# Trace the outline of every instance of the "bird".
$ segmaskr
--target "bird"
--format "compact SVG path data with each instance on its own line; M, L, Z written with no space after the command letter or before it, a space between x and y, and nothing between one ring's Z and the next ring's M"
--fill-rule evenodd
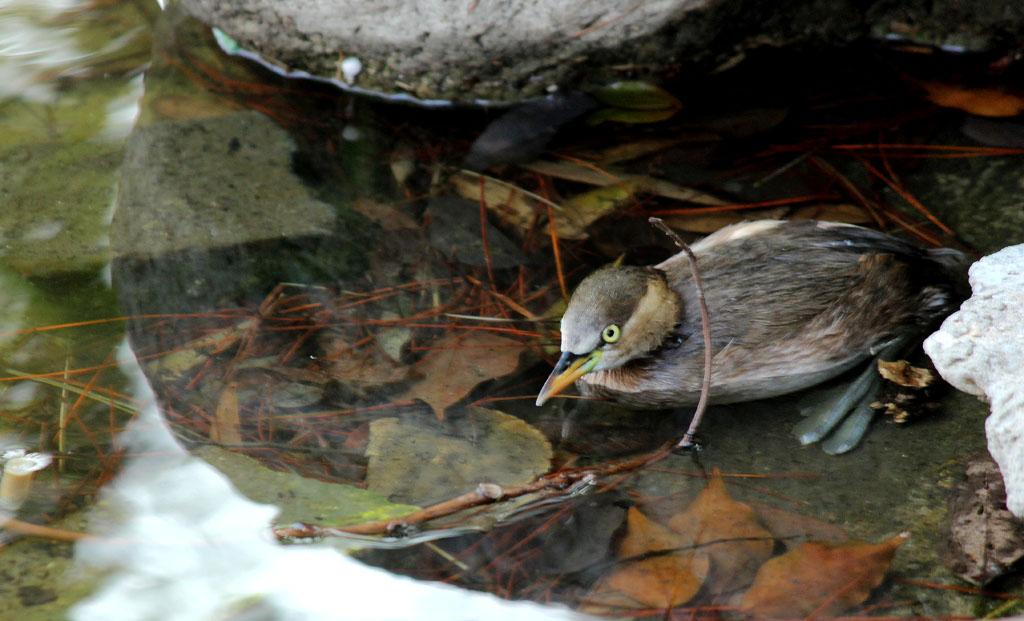
M724 404L764 399L800 391L844 373L883 351L883 355L900 349L953 310L959 300L957 275L966 263L964 254L950 248L926 249L875 230L845 223L811 220L755 220L728 226L692 244L709 311L712 351L710 403ZM593 272L578 284L561 319L561 355L535 400L538 407L574 383L583 396L602 398L629 409L664 409L697 404L704 375L704 346L698 296L687 254L681 252L654 266L606 266ZM840 437L825 447L826 452L844 452L855 446L866 429L864 399L878 373L870 367L855 381L850 394L834 408L797 426L802 443L819 442L860 404L859 420L844 423L856 437Z

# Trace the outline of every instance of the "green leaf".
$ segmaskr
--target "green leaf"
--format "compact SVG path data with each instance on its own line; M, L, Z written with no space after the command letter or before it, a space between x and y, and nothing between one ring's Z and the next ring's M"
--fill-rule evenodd
M586 124L595 125L608 121L633 124L656 123L672 117L679 109L628 109L611 107L598 110L590 114L586 119Z
M634 110L677 110L682 107L681 101L660 87L647 82L637 81L628 81L615 83L599 89L594 95L599 101L613 107Z

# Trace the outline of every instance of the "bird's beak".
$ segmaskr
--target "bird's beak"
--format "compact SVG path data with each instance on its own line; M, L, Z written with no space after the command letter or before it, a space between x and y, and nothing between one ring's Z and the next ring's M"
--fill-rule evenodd
M539 393L536 402L537 406L543 405L547 400L575 382L580 377L593 369L601 358L602 350L594 350L588 354L579 355L568 352L563 352Z

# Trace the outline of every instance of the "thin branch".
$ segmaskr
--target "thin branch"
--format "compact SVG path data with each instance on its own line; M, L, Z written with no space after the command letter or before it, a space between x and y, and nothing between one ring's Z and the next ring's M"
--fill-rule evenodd
M695 410L690 426L677 445L678 448L695 448L694 436L705 412L710 393L712 362L711 321L705 298L704 290L695 255L687 244L659 218L651 217L648 221L668 236L686 254L689 261L700 306L705 353L705 364L701 395Z
M54 528L31 523L15 519L5 519L8 513L4 512L0 517L0 525L4 530L27 536L39 537L58 541L73 542L79 541L85 539L97 539L97 536L87 533Z
M480 483L475 490L397 518L342 527L320 526L302 523L274 529L274 534L281 539L293 539L343 537L354 534L361 535L388 534L435 519L448 516L465 509L509 500L533 493L564 490L576 484L624 472L636 471L659 461L671 454L673 446L671 441L653 452L622 462L615 462L583 469L557 472L542 476L526 484L507 488L491 483Z

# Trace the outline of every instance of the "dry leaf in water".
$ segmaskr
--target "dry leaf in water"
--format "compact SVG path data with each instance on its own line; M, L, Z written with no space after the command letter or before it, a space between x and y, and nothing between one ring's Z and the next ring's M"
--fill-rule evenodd
M598 612L601 607L650 608L668 608L681 605L689 601L698 593L708 573L709 559L705 553L689 549L689 538L651 520L635 508L630 508L627 518L627 532L619 547L618 554L620 561L613 573L598 583L588 600L592 603L585 611ZM643 557L653 552L683 548L677 551Z
M729 591L749 585L761 565L771 557L774 541L772 534L761 525L753 508L732 498L717 467L708 485L686 509L669 520L668 527L685 537L692 544L708 554L711 561L711 576L708 581L708 589L714 593Z
M781 542L788 551L807 541L821 541L835 543L839 543L849 539L849 535L839 527L825 521L791 512L761 502L750 502L750 507L755 510L759 521L770 531L777 541Z
M975 87L931 81L923 81L919 84L925 89L927 99L940 106L959 109L978 116L995 117L1012 117L1024 112L1024 95L996 88Z
M516 369L523 346L520 342L485 331L473 331L468 333L451 333L435 342L431 349L415 367L422 379L396 399L420 399L431 405L438 419L444 420L444 411L451 405L462 399L479 383L508 374Z
M386 231L393 232L419 231L420 227L418 223L410 217L400 211L392 204L379 202L368 199L361 198L353 201L352 206L355 210L380 226Z
M753 583L743 596L739 611L751 615L777 617L805 617L813 613L825 616L835 616L862 603L881 582L889 568L894 552L907 537L904 533L880 544L872 544L856 541L839 544L808 542L789 552L766 562L758 572Z
M958 484L951 511L947 547L943 555L943 561L955 574L976 585L983 585L1006 572L1024 556L1024 522L1011 514L1006 506L1006 491L1001 473L996 463L986 451L973 456L967 463L965 479Z
M238 393L238 386L234 383L227 383L220 394L211 427L210 436L214 442L229 443L242 443L240 428Z
M586 230L592 223L626 205L631 201L638 186L638 179L634 179L608 185L585 192L572 198L565 203L562 210L553 214L555 232L560 239L585 239L588 235Z
M385 385L403 381L410 377L410 367L394 360L375 342L363 347L357 347L355 343L350 342L339 334L325 340L325 358L331 361L329 365L329 373L331 377L340 381L377 386Z
M534 220L539 208L542 212L546 207L535 198L516 186L489 177L461 172L452 176L450 180L451 186L455 193L465 198L475 201L482 201L490 213L497 217L502 226L518 232L521 236L526 234Z
M442 423L428 417L412 418L381 418L370 423L370 439L366 451L369 461L367 469L367 489L384 495L396 502L426 505L470 491L484 481L504 486L526 483L549 469L552 452L551 445L541 432L516 417L485 408L470 408L470 415L452 423Z

